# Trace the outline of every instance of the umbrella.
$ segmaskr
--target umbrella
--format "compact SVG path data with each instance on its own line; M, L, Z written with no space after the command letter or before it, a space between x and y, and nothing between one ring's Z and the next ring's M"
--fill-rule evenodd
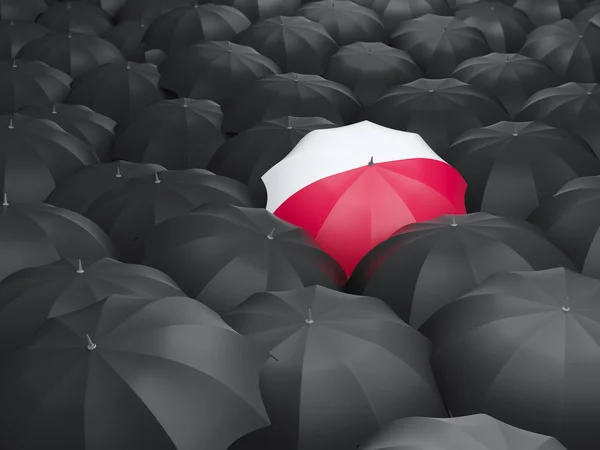
M46 28L34 23L23 21L5 20L0 22L0 60L11 60L15 59L16 55L23 46L29 42L43 36L50 32Z
M525 103L533 94L544 89L562 84L563 80L544 63L532 58L515 53L509 54L495 53L490 54L466 60L455 69L453 77L463 82L474 86L499 100L512 117L518 114Z
M228 41L251 25L250 21L244 14L236 9L229 6L211 4L197 5L175 9L158 18L149 27L144 37L145 49L159 49L168 54L175 51L203 41Z
M516 9L523 11L537 27L553 23L565 18L570 18L579 12L586 4L590 0L546 0L542 1L530 0L516 0L513 5Z
M78 3L93 5L98 7L104 10L111 18L115 16L118 11L127 3L127 0L78 0ZM65 0L46 0L49 6Z
M249 83L266 76L280 73L278 66L268 58L260 54L251 47L236 44L226 41L203 42L175 52L168 57L159 67L161 75L159 86L174 93L179 96L200 99L209 99L221 104L228 101L236 99Z
M192 299L184 297L165 297L153 298L113 295L84 309L48 320L31 341L2 361L0 394L4 406L0 412L0 446L14 450L38 449L127 450L134 448L153 450L195 450L199 448L224 450L240 436L269 423L259 392L258 375L266 357L245 338L228 327L216 313Z
M458 138L444 154L446 161L461 173L468 185L465 198L466 206L469 212L484 211L495 215L525 219L537 206L555 194L559 188L569 181L580 176L600 175L600 161L596 158L588 144L582 139L566 131L537 122L500 122L491 126L468 131Z
M254 293L269 290L286 290L319 284L325 287L337 289L345 284L346 276L334 259L321 250L305 231L279 219L263 209L243 208L230 205L206 204L187 214L172 218L157 225L146 240L144 264L154 267L170 275L188 295L194 297L220 314L228 313Z
M121 22L105 32L101 37L114 45L123 55L127 61L146 63L147 62L158 65L166 58L166 54L160 50L146 50L143 38L147 30L147 26L143 18L136 21L127 21Z
M212 3L231 6L240 11L254 23L255 22L277 16L293 16L302 3L302 0L208 0Z
M385 301L405 321L418 328L434 313L445 305L454 301L494 273L516 270L539 270L557 267L575 268L564 254L548 241L542 231L528 223L519 219L497 217L486 213L474 213L462 216L443 216L430 221L406 226L368 253L358 265L349 280L346 289L349 293L376 297Z
M25 44L18 53L17 58L33 61L41 61L66 73L75 79L86 72L104 64L122 62L124 58L117 48L107 41L95 36L79 33L62 34L58 33L50 33Z
M499 102L473 86L451 78L438 80L430 79L420 79L411 83L391 88L366 110L366 119L387 127L420 134L430 147L439 154L443 153L458 136L467 130L487 126L510 118Z
M583 189L600 189L600 176L590 176L586 177L580 177L572 180L565 184L557 191L555 195L574 190Z
M230 313L224 316L225 321L259 347L269 351L272 357L265 365L260 376L261 391L269 417L281 443L278 447L293 450L341 450L354 448L384 424L398 418L416 415L447 417L429 365L430 344L415 330L404 323L379 299L347 295L317 285L284 292L267 292L255 294Z
M116 250L108 237L99 227L89 220L73 212L43 203L10 203L5 193L1 206L0 223L0 281L20 269L48 264L62 259L73 258L83 259L87 264L104 257L116 258Z
M353 122L361 112L361 105L348 88L338 83L333 82L316 75L308 75L293 73L287 73L268 76L251 83L242 95L232 105L226 104L223 108L224 115L223 126L224 132L235 134L240 133L263 121L280 118L288 115L302 117L314 116L323 118L340 125Z
M396 30L399 25L407 21L427 14L450 15L452 13L446 0L355 0L355 3L372 8L375 12L379 14L389 33L391 33Z
M27 342L43 325L45 321L83 309L114 294L148 297L157 296L179 296L183 294L171 278L155 269L139 265L125 264L110 258L103 258L84 267L82 260L62 260L46 265L23 269L14 273L3 280L0 284L0 353L15 349Z
M98 159L89 146L79 139L66 132L53 122L46 120L30 118L19 114L0 116L0 190L8 193L12 200L20 202L35 201L43 201L51 192L59 181L87 165L97 163Z
M525 104L517 117L517 121L534 121L538 120L552 126L565 129L581 136L590 144L596 155L600 157L600 129L597 125L600 121L600 85L592 83L567 83L557 87L545 89L531 96Z
M68 103L73 104L84 105L99 113L109 117L121 125L135 118L145 107L158 102L163 98L158 87L158 80L160 76L156 67L152 64L127 62L107 64L91 70L76 79L72 86L72 91L68 99Z
M37 23L44 26L54 32L61 33L83 33L98 36L112 27L110 16L99 7L80 2L61 2L52 6L47 10L37 19Z
M294 72L321 75L325 73L329 58L334 54L338 47L335 41L322 25L304 17L290 17L278 16L257 22L234 38L234 42L254 48L258 52L274 61L284 72Z
M6 21L7 20L21 20L33 22L43 12L48 9L48 7L44 0L0 0L0 20Z
M526 15L521 11L498 1L484 1L467 4L460 7L455 11L455 17L459 18L467 25L479 29L484 35L490 47L494 52L505 53L518 52L525 43L528 33L533 30L534 26Z
M0 114L7 114L15 112L25 106L64 101L70 93L71 77L59 70L53 68L42 62L32 61L12 60L14 61L0 61Z
M492 52L483 33L476 28L468 25L457 18L428 14L421 17L402 23L391 35L393 46L408 52L414 60L424 71L427 78L441 78L450 77L457 66L467 59L487 54Z
M596 25L592 23L585 25L565 19L554 23L540 27L531 32L520 52L525 55L544 62L567 81L589 83L600 81L600 48L598 44L600 37L600 23Z
M166 170L164 167L155 164L135 163L124 161L117 161L108 163L88 166L81 169L74 174L61 180L46 200L47 203L85 215L90 205L104 194L123 187L128 180L154 174Z
M181 8L191 6L198 2L195 0L127 0L123 6L119 10L115 17L117 23L125 21L138 21L143 18L149 24L156 19L177 8Z
M591 1L572 18L573 22L586 24L592 21L597 21L596 17L600 14L600 1L596 0L595 1Z
M216 151L226 140L221 130L222 113L219 105L209 100L191 100L184 98L173 100L165 100L144 108L135 119L120 132L114 145L112 153L113 159L121 159L136 162L146 162L159 164L169 169L205 168Z
M344 85L351 89L359 101L365 106L369 106L391 87L411 82L424 76L421 70L407 53L381 43L373 43L357 42L357 43L342 47L331 57L326 75L326 78Z
M422 450L503 450L508 449L531 450L566 450L564 446L554 438L520 429L507 424L485 414L476 414L462 417L442 418L411 417L398 420L388 425L379 431L358 449L362 450L376 450L410 448L416 445Z
M599 371L596 329L600 314L597 298L600 291L600 281L580 275L562 267L536 272L512 272L494 275L461 298L436 313L421 330L433 341L432 366L449 409L455 416L483 412L519 428L555 437L570 450L595 450L599 439L600 399L598 387Z
M269 170L262 178L268 193L266 209L281 219L306 229L323 250L335 258L349 275L363 256L399 228L412 222L430 220L442 214L465 214L464 196L466 184L458 172L433 152L420 136L383 127L367 121L348 126L313 131L299 142L289 155Z

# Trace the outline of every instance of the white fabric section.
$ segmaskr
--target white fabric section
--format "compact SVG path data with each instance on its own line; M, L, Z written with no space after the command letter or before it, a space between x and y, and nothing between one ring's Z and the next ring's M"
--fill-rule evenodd
M367 165L372 157L375 164L406 159L425 158L443 161L418 134L400 131L384 127L368 121L363 121L358 123L336 128L315 130L307 134L283 160L273 167L261 178L267 190L268 198L266 209L272 213L293 194L315 182L327 177Z

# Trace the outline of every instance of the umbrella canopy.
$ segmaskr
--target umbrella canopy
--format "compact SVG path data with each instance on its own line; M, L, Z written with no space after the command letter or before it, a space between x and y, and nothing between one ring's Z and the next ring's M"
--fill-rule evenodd
M112 27L110 16L99 7L81 2L71 2L57 3L44 12L37 20L38 23L55 32L60 33L82 33L99 36Z
M84 105L99 113L109 117L120 124L132 119L146 107L163 99L158 87L158 80L160 76L156 67L152 64L136 63L128 62L126 63L111 63L91 70L76 79L72 86L72 90L67 103Z
M436 153L442 154L458 136L470 129L478 128L509 119L508 115L499 102L475 87L454 79L449 78L440 80L422 79L403 85L391 88L366 110L366 118L375 123L391 128L419 134Z
M63 260L42 266L23 269L5 278L0 284L0 353L16 349L25 343L44 325L45 321L83 309L114 294L148 297L157 296L184 296L178 286L171 278L155 269L144 266L125 264L110 258L103 258L85 267L81 260Z
M10 114L26 106L65 101L70 92L71 77L59 70L53 68L42 62L32 61L14 60L10 61L0 61L0 114Z
M240 133L263 121L280 118L287 115L302 117L312 116L321 117L337 124L341 125L353 122L361 112L361 105L348 88L338 83L333 82L316 75L306 75L294 73L287 73L262 78L250 84L246 90L235 103L224 105L223 110L225 116L223 122L223 128L226 133Z
M124 62L124 58L117 48L109 42L96 36L80 33L71 33L67 34L57 33L49 33L24 45L17 55L17 58L33 61L41 61L68 74L72 77L76 78L88 71L108 63Z
M256 293L230 313L224 316L225 321L259 347L269 351L272 357L265 365L260 376L261 392L280 447L292 450L341 450L355 447L382 425L399 418L416 415L421 416L446 417L447 413L441 401L429 364L430 344L416 331L404 323L379 299L349 295L318 286L312 286L284 292Z
M175 9L161 16L150 25L144 37L145 49L159 49L168 54L179 49L185 48L201 41L228 41L251 25L251 23L243 13L236 9L225 5L205 4L197 5Z
M43 203L10 203L4 194L0 217L0 281L15 272L24 268L38 266L69 258L83 259L87 264L104 257L116 258L116 249L106 234L96 225L88 219L73 212Z
M146 20L142 19L121 22L105 32L101 37L114 45L120 51L127 61L159 64L166 58L166 54L160 50L146 50L143 38L147 29Z
M144 19L148 25L156 19L177 8L192 6L198 2L195 0L127 0L123 6L119 10L115 17L117 22L137 20Z
M6 21L7 20L21 20L33 22L43 12L48 9L48 6L44 0L0 0L0 20Z
M78 0L78 4L79 3L87 4L99 7L107 13L108 13L111 18L115 16L118 11L127 3L127 0ZM52 5L61 2L66 0L46 0L47 5Z
M514 7L524 12L537 27L554 23L565 18L570 18L579 12L590 0L545 0L541 2L534 0L515 0Z
M209 100L193 100L181 98L158 102L141 110L137 117L120 132L112 150L112 159L121 159L136 162L156 163L170 169L205 168L216 151L225 141L225 137L221 130L222 114L220 106Z
M559 188L569 181L580 176L600 175L600 160L596 158L588 144L581 138L568 132L537 122L500 122L491 126L468 131L456 140L444 155L445 160L462 174L468 185L465 199L467 211L472 212L482 211L501 216L525 219L537 206L555 194Z
M254 23L255 22L277 16L293 16L302 3L302 0L203 0L208 2L223 5L227 5L239 10Z
M85 215L88 209L92 203L106 193L123 187L128 180L149 175L167 170L163 167L155 164L135 163L124 161L117 161L108 163L87 166L61 181L44 202Z
M467 59L487 54L492 52L483 33L476 28L468 25L457 18L428 14L421 17L402 23L391 35L393 47L407 51L416 62L424 71L426 78L441 78L450 77L455 68L462 62Z
M445 305L454 301L494 273L516 270L539 270L557 267L575 268L564 254L548 241L541 230L522 220L498 217L485 213L474 213L462 216L443 216L430 221L406 226L368 253L358 265L350 278L346 287L347 291L354 294L372 296L384 300L404 320L418 329L434 313Z
M600 317L600 310L597 299L600 292L600 281L577 274L561 267L537 272L512 272L494 275L464 296L436 313L422 329L434 344L432 359L435 374L449 409L455 416L483 412L517 427L555 437L570 450L592 450L596 448L600 433L597 425L600 418L599 372L596 324Z
M418 135L385 128L367 121L348 126L313 131L299 142L290 154L261 177L268 192L266 208L281 219L306 229L321 247L338 261L348 276L363 256L399 228L412 222L432 219L443 214L465 214L464 196L466 184L458 172L436 155Z
M591 1L572 18L573 22L580 23L588 23L593 20L593 21L597 21L598 14L600 14L600 2L597 0L593 0L595 1Z
M581 189L600 189L600 176L590 176L586 177L580 177L572 180L565 184L557 191L555 195L574 190Z
M531 96L523 107L516 120L521 121L541 121L555 127L566 129L582 137L590 144L596 155L600 157L600 129L597 125L600 121L600 85L593 83L567 83L557 87L545 89Z
M217 314L195 300L185 297L147 298L131 296L113 295L84 309L48 320L31 341L3 360L0 391L4 407L0 413L0 446L14 450L63 448L89 450L142 448L152 450L196 450L200 448L224 450L240 436L269 423L260 395L258 382L259 372L267 356L253 347L249 341L226 325Z
M243 208L230 205L206 204L189 213L165 221L155 227L146 240L144 263L157 268L170 275L188 295L192 296L221 314L231 311L254 293L269 290L286 290L319 284L325 287L339 289L345 282L345 274L335 260L321 250L305 231L279 219L263 209Z
M174 93L180 97L212 100L220 104L237 98L250 83L266 76L280 73L280 69L275 63L252 48L244 45L240 45L225 41L204 42L184 48L169 55L159 67L161 76L159 86Z
M408 53L378 42L358 42L353 44L342 47L331 57L326 75L326 78L344 85L351 89L359 101L365 106L369 106L391 87L415 81L423 76L421 69L417 66Z
M285 72L294 72L321 75L325 73L329 58L338 49L338 45L322 25L304 17L290 17L278 16L257 22L234 38L234 42L251 47L261 54L266 56L276 63Z
M358 450L376 450L410 448L416 445L422 450L503 450L508 449L531 450L566 450L564 446L554 438L520 429L507 424L485 414L475 414L470 416L446 418L436 418L412 417L398 420L388 425L378 432L365 443Z
M369 7L378 13L387 29L391 33L395 31L401 23L427 14L450 15L453 14L446 0L354 0L360 5Z
M541 90L563 84L562 78L554 72L544 63L535 59L515 53L510 54L500 53L490 53L490 54L466 60L455 69L453 77L468 84L475 86L488 94L498 99L512 117L516 116L530 97Z
M4 20L0 22L0 60L13 60L22 47L29 42L43 36L50 31L42 26L37 24L25 21Z

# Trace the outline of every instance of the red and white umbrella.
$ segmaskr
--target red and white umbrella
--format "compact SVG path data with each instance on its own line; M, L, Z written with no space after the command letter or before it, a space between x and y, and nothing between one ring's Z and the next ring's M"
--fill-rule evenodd
M322 248L338 261L349 275L364 255L401 227L410 223L429 220L444 214L465 214L464 198L466 183L458 172L438 156L419 135L386 128L367 121L348 126L313 131L306 135L284 159L268 171L262 178L268 193L267 209L280 218L307 230Z

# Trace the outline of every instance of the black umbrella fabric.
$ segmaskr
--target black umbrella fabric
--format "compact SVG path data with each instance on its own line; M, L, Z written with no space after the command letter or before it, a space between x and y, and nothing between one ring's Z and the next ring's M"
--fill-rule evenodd
M72 175L63 179L52 192L44 202L85 215L88 209L92 203L106 193L122 187L131 179L150 175L167 170L163 167L155 164L135 163L124 161L114 161L116 162L86 166Z
M71 77L59 70L53 68L42 62L34 61L14 60L10 61L0 61L0 114L10 114L26 106L65 101L70 92Z
M272 357L263 368L260 378L261 392L280 447L291 450L343 450L355 447L385 424L399 418L411 416L447 417L429 365L430 343L396 316L385 304L378 299L348 295L319 286L313 286L290 291L257 293L223 318L227 323L258 346L269 351Z
M43 36L50 32L44 27L37 24L25 21L4 20L0 22L0 60L13 60L22 47L29 42Z
M260 54L251 47L236 44L226 41L216 41L212 42L203 42L178 51L170 55L159 67L161 75L159 86L181 97L212 100L220 104L237 98L249 83L266 76L280 73L279 67L267 57Z
M118 11L127 3L127 0L78 0L79 3L83 3L99 7L107 13L108 13L111 18L115 16ZM60 2L65 0L46 0L47 5L51 5Z
M508 449L531 450L566 450L562 444L554 438L520 429L507 424L485 414L475 414L469 416L446 418L436 418L412 417L398 420L386 426L361 446L358 450L375 450L412 448L416 445L421 450L503 450Z
M44 0L0 0L0 20L21 20L33 22L43 12L48 9L48 7Z
M137 20L144 19L148 25L156 19L177 8L182 8L192 6L198 2L195 0L127 0L119 10L115 17L117 22Z
M268 76L251 83L238 100L231 105L224 105L223 110L224 114L223 129L226 133L237 134L242 132L261 122L286 116L309 117L321 117L339 125L350 124L357 119L361 111L361 105L348 88L338 83L333 82L316 75L308 75L293 73Z
M364 6L369 7L378 13L387 29L391 33L396 30L399 25L404 22L427 14L446 15L451 15L452 11L449 6L449 3L445 0L355 0L356 3Z
M143 39L148 27L146 22L143 18L139 20L126 21L119 23L105 32L101 37L115 46L122 54L127 61L146 63L147 62L159 64L163 61L166 56L164 52L157 50L147 51Z
M240 11L229 6L209 4L194 5L196 6L175 9L160 17L149 26L144 38L146 49L159 49L169 54L175 51L203 41L228 41L251 25L249 19Z
M346 290L352 294L371 296L382 299L404 320L417 329L434 313L445 305L452 302L493 274L513 270L539 270L557 267L574 268L573 264L564 254L548 241L542 231L528 223L519 219L503 218L484 213L474 213L460 216L443 216L430 221L405 226L366 255L357 266L347 283Z
M386 127L419 134L436 153L442 154L459 135L468 130L485 126L509 119L508 114L497 100L475 87L454 79L422 79L392 88L385 93L365 111L366 119Z
M600 307L597 300L600 293L600 281L560 268L534 272L512 272L494 275L464 296L436 313L421 330L433 341L432 365L447 405L453 416L482 412L520 428L555 437L570 450L593 450L597 448L600 432L597 424L600 419L599 360L597 341L597 324L600 319Z
M563 79L549 68L546 64L538 60L515 53L510 54L502 53L491 53L483 56L469 59L460 64L453 73L454 78L476 87L499 100L512 117L516 116L530 97L534 94L544 89L557 86L564 83Z
M557 87L545 89L531 96L525 104L515 120L520 121L541 121L555 127L566 129L581 136L590 144L596 155L600 157L600 128L598 124L600 120L600 85L593 83L567 83Z
M490 126L468 131L458 138L444 154L444 159L461 173L467 184L465 202L468 213L481 211L500 216L526 219L538 205L554 195L567 181L583 176L600 175L600 162L586 142L581 138L566 131L537 122L500 122Z
M235 43L252 47L258 52L274 61L282 71L320 75L324 74L330 57L338 50L338 45L323 26L304 17L292 17L278 16L257 22L234 38Z
M52 6L39 17L36 22L57 33L81 33L99 36L112 27L110 16L99 7L79 2L61 2Z
M203 0L203 2L230 6L240 11L254 23L255 22L277 16L293 16L302 3L302 0Z
M583 8L589 0L546 0L542 1L530 0L516 0L513 4L515 8L524 12L537 27L554 23L562 19L571 18Z
M402 23L391 35L393 46L408 52L415 61L423 70L427 78L441 78L450 77L457 66L462 62L467 59L488 54L491 50L484 35L478 29L466 24L458 18L428 14L421 17Z
M96 112L111 118L119 124L123 124L134 118L147 106L162 100L162 96L158 87L159 73L156 67L152 64L127 62L107 64L91 70L76 79L72 85L72 90L67 103L87 106Z
M148 297L159 296L167 297L184 295L174 281L166 275L155 269L139 265L125 264L110 258L104 258L86 266L79 260L63 260L43 266L24 269L14 273L0 282L0 354L15 349L27 342L44 324L46 320L68 314L85 308L114 294Z
M264 209L242 208L236 206L207 204L187 214L164 221L155 227L146 240L144 263L169 274L182 288L185 292L221 314L231 311L254 293L269 290L286 290L318 284L330 288L339 289L345 282L345 273L336 261L319 248L307 232L279 219Z
M105 449L192 450L205 449L224 450L241 435L269 424L260 395L258 382L259 372L268 355L254 348L248 340L227 326L217 314L195 300L184 297L149 298L113 295L82 310L48 320L31 341L3 360L0 393L4 406L0 412L0 447L16 450L37 450L66 449L97 450Z
M600 13L600 3L598 0L594 0L589 2L586 7L582 9L572 18L573 22L586 24L593 20L596 21L598 16Z
M350 88L359 101L366 107L370 105L375 101L387 90L393 86L409 83L423 77L423 73L413 60L408 53L378 42L359 42L342 47L331 57L325 78L337 82Z
M574 190L581 189L600 189L600 176L590 176L586 177L580 177L572 180L567 183L560 188L555 195Z

